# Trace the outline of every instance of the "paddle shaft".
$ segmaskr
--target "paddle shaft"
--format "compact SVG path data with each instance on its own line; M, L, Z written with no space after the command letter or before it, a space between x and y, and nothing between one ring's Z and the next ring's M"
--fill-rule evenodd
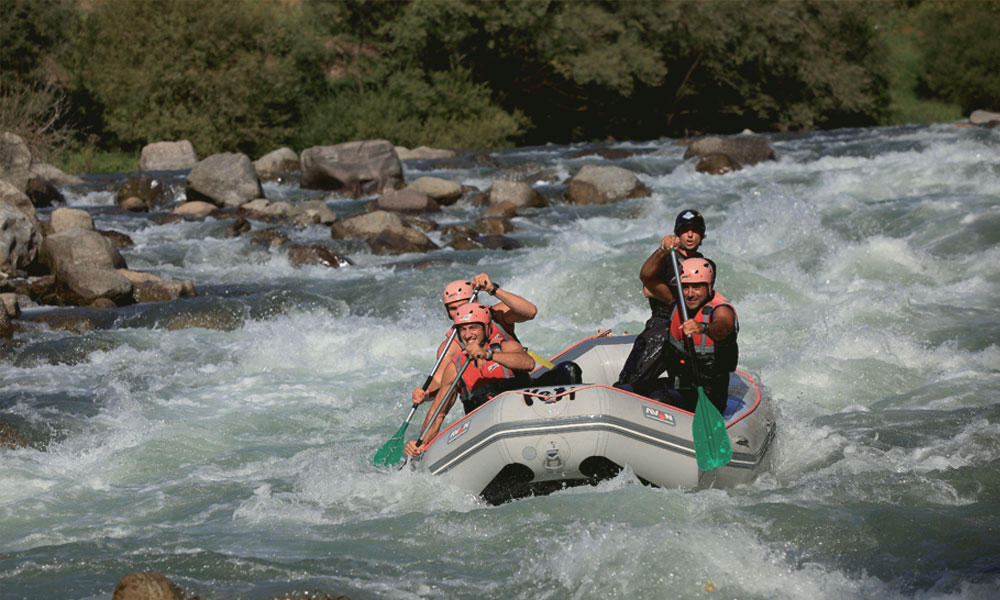
M680 278L680 270L677 261L674 249L672 247L670 253L674 273L678 296L677 301L681 311L682 319L682 323L688 321L688 314L683 294L683 290ZM700 386L700 378L698 372L697 363L692 336L688 334L685 337L685 346L688 352L692 371L696 383Z
M421 387L423 391L427 390L433 380L434 375L440 366L452 342L455 338L457 331L453 328L445 346L445 350L440 355L430 373ZM418 403L413 403L409 413L403 424L408 425L412 419L419 405Z
M474 361L470 357L459 369L456 376L437 408L434 412L430 420L427 422L429 426L434 423L442 409L448 401L448 400L454 392L458 384L462 379L465 369ZM423 436L425 431L423 429L415 445L419 448L423 443Z

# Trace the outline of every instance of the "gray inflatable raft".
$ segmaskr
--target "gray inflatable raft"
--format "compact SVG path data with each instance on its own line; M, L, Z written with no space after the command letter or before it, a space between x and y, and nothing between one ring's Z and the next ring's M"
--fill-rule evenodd
M775 430L771 401L751 375L739 370L731 374L728 405L724 415L734 455L727 465L712 471L700 471L696 464L692 435L692 413L611 386L632 347L634 335L589 337L557 356L552 362L572 360L582 368L584 384L530 388L502 393L442 431L414 463L414 468L425 468L495 504L528 495L543 494L572 485L592 484L617 475L626 464L642 482L658 486L692 488L735 485L752 481L764 468ZM536 377L545 371L544 367L532 373Z

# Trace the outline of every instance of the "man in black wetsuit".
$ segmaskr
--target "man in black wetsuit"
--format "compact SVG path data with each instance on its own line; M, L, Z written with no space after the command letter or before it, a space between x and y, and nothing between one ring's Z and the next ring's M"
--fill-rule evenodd
M699 212L693 209L685 209L678 214L675 220L674 234L665 236L660 245L645 261L640 271L644 294L648 299L652 313L643 330L638 336L614 386L639 393L658 378L668 366L663 350L669 342L669 329L670 309L675 300L675 291L670 253L671 247L677 252L679 261L691 258L703 258L698 249L705 235L705 220Z

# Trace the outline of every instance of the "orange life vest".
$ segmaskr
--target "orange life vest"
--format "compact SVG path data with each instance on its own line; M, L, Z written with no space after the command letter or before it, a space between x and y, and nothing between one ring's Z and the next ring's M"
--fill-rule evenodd
M734 331L723 340L717 342L708 335L699 333L691 336L695 352L704 378L712 378L735 370L738 360L738 349L737 336L739 329L739 324L735 309L721 293L713 292L712 298L698 310L696 314L688 317L699 323L709 324L716 309L722 306L730 308L734 314ZM681 330L682 318L677 302L675 302L671 312L669 341L674 349L682 355L686 355L684 336Z

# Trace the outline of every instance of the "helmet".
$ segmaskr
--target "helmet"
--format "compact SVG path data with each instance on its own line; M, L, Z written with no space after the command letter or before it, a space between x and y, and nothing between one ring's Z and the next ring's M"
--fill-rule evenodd
M466 280L456 280L448 284L444 289L442 296L445 305L458 301L470 301L474 296L474 282Z
M674 233L678 236L680 230L685 227L692 226L704 237L706 228L704 217L696 210L692 209L686 209L677 215L675 222Z
M681 269L680 278L682 284L687 283L704 283L711 286L714 280L714 269L711 263L707 259L701 258L685 259L680 265Z
M481 324L486 328L491 320L490 307L479 303L468 303L460 306L457 310L454 317L453 322L455 326L464 324L477 323Z

